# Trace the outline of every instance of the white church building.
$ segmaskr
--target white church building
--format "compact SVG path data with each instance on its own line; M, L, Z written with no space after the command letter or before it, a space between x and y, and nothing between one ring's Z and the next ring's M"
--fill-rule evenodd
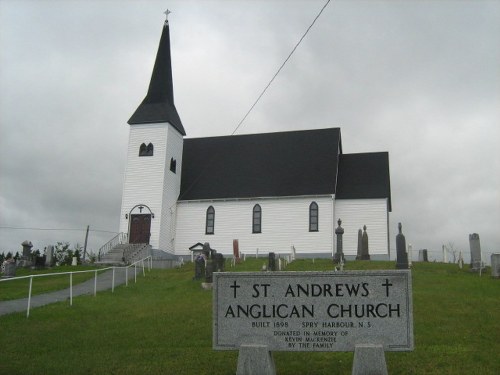
M147 95L129 120L130 130L120 218L120 232L128 233L128 243L147 243L156 249L183 256L190 255L190 248L195 244L208 242L211 247L224 254L233 254L233 240L238 239L240 251L249 254L273 252L289 254L293 245L298 255L311 256L331 256L336 250L335 228L340 217L344 229L343 250L346 256L356 256L359 230L366 225L369 238L369 252L372 257L385 259L389 257L389 214L391 207L389 161L388 152L346 154L342 152L341 132L339 128L327 128L310 130L198 138L188 138L174 103L170 48L169 24L165 21Z

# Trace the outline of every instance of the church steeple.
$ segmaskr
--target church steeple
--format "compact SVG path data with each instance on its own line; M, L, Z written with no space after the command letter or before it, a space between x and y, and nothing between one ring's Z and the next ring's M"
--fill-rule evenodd
M181 135L186 135L185 131L174 104L173 86L171 62L170 43L168 16L169 11L166 12L167 18L164 24L156 58L147 95L131 117L128 122L131 125L140 124L169 122Z

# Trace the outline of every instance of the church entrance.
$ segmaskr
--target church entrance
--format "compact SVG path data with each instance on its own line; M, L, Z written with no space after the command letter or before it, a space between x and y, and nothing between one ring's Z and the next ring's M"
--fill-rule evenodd
M150 237L151 219L151 214L131 214L131 221L129 235L129 243L144 243L149 244Z

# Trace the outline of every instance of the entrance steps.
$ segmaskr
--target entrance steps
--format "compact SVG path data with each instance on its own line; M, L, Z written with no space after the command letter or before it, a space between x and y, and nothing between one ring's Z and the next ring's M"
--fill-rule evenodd
M151 246L148 244L117 244L109 251L98 261L97 260L96 264L121 266L129 264L146 257L151 255Z

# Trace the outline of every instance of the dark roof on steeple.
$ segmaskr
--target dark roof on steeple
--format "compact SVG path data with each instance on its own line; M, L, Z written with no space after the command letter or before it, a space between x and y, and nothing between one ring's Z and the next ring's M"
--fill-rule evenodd
M337 175L338 156L340 147L340 128L334 128L314 130L217 137L184 139L180 200L269 197L334 194Z
M165 21L162 32L155 62L147 95L129 120L129 125L140 124L169 122L181 135L186 135L185 131L174 104L173 86L171 62L170 43L169 28L168 21Z
M336 199L359 199L382 198L388 198L389 211L392 211L391 202L390 175L389 168L389 157L388 152L377 152L373 153L367 153L345 154L340 155L336 195Z

